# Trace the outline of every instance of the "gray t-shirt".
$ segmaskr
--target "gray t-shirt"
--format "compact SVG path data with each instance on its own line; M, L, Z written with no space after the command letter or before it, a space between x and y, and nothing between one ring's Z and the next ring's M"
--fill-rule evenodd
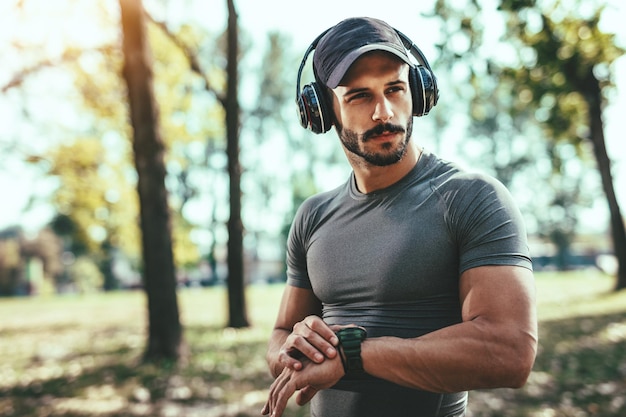
M369 194L362 194L356 189L354 175L344 185L306 200L298 210L289 234L287 261L287 284L302 288L311 288L322 303L324 320L330 324L356 324L367 328L368 337L393 336L406 338L415 337L461 322L459 295L459 277L467 269L487 265L514 265L532 269L522 217L506 188L499 181L484 175L467 173L425 151L416 167L401 180L389 187ZM333 388L318 393L311 405L312 415L322 417L435 416L462 415L467 401L467 393L442 395L407 389L372 377L364 381L343 380ZM390 410L390 401L396 411Z

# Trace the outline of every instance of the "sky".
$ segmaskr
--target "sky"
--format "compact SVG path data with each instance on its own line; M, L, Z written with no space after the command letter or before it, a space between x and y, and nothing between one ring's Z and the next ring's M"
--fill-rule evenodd
M291 35L293 48L304 52L312 40L321 32L345 18L353 16L371 16L381 18L403 32L419 46L432 63L435 52L434 44L438 39L434 19L422 18L421 13L429 10L433 2L398 0L373 1L363 0L317 0L311 3L289 0L235 0L241 25L249 31L259 51L263 49L261 44L269 31L280 31ZM614 161L614 184L622 210L626 212L626 142L623 137L626 125L623 119L626 114L626 57L621 57L614 66L617 91L611 98L611 104L604 113L606 128L605 133L609 155ZM8 164L0 170L0 189L4 197L0 201L0 228L17 223L36 224L49 214L45 208L24 215L23 210L32 191L45 186L34 174L19 170L18 163L12 170L11 161L0 158L0 164ZM73 13L69 16L52 16L48 13L42 13L42 17L31 26L25 26L8 20L0 24L0 56L15 32L20 31L50 38L49 48L52 54L63 42L56 31L49 29L50 33L44 33L50 18L67 19L63 24L76 27L86 40L99 38L84 18L93 8L94 2L110 2L114 7L117 2L106 0L21 0L26 4L39 3L48 7L56 2L73 2ZM159 0L144 0L148 8L152 7L169 21L192 19L199 21L217 32L223 30L226 20L226 0L205 0L199 1L181 0L169 1L168 8L158 8ZM608 0L609 11L603 19L603 31L617 33L619 44L626 47L626 6L623 0ZM24 64L27 58L18 56L3 60L3 67L0 71L0 86L10 79L12 72ZM6 123L16 116L4 98L0 96L0 120ZM17 2L2 0L0 15L6 16L5 10ZM3 148L2 140L7 140L0 122L0 153ZM487 27L497 32L497 28L492 24ZM71 123L72 115L67 115L67 123ZM306 83L312 80L302 80Z

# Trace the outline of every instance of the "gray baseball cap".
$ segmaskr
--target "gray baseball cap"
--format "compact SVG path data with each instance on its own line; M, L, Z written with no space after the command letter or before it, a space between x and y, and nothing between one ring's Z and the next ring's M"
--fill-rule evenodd
M352 64L363 54L372 51L385 51L393 54L411 66L414 66L400 37L395 29L382 20L366 17L357 17L345 19L328 30L320 39L315 49L313 60L313 65L316 76L320 81L330 88L336 88Z

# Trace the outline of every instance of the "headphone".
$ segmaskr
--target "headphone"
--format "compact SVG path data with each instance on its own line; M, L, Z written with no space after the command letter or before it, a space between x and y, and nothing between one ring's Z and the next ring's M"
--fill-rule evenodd
M316 47L320 39L331 29L327 29L312 42L306 51L300 65L297 76L297 93L296 97L300 118L300 123L303 128L308 129L317 134L329 131L333 124L332 110L327 102L325 87L316 82L309 83L300 90L301 75L308 57ZM413 105L413 115L418 117L426 115L437 103L439 96L436 79L429 64L421 50L405 35L396 29L394 29L402 41L404 46L417 61L419 65L410 67L409 74L409 84L412 95Z

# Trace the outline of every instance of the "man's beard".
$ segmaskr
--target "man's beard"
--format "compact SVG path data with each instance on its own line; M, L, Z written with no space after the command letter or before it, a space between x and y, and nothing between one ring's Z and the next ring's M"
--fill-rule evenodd
M361 135L352 130L346 129L338 125L336 125L341 142L348 151L361 158L368 163L375 166L386 166L394 164L398 162L403 158L407 151L408 145L412 134L413 120L412 115L407 122L406 129L399 125L395 125L388 123L379 125L374 128L367 131ZM401 133L405 133L404 138L400 145L395 149L390 152L368 152L360 148L360 143L365 143L373 136L381 135L384 132ZM387 150L391 150L393 144L386 143L382 146Z

